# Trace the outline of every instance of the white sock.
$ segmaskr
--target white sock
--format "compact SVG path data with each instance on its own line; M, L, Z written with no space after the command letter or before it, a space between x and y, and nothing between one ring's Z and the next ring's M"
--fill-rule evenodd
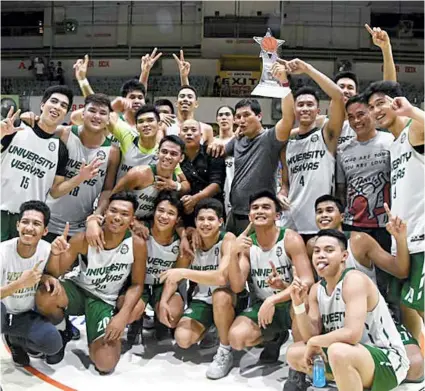
M219 348L220 348L230 353L232 349L230 345L225 345L221 343L220 342Z
M66 328L66 322L64 318L60 323L55 326L58 329L56 330L64 331Z

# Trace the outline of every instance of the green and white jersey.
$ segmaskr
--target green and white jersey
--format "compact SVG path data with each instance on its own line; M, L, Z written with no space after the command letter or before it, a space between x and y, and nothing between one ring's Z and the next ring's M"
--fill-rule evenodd
M291 283L293 279L292 267L292 263L285 250L285 245L284 241L286 228L280 228L279 236L274 246L269 250L263 250L258 243L257 235L252 233L251 237L253 243L250 249L250 269L251 287L254 291L255 297L264 300L274 294L280 292L270 288L266 282L270 273L273 273L269 262L272 261L275 266L277 271L285 282Z
M408 247L411 254L417 253L425 251L425 212L424 203L425 195L424 191L425 183L424 179L425 163L425 157L413 148L409 140L409 131L412 121L409 121L407 125L396 140L390 145L391 165L391 208L392 214L407 222ZM393 256L396 252L396 244L393 236L392 238L392 250Z
M152 184L142 189L136 190L132 190L132 192L137 198L138 204L139 204L138 208L136 212L136 217L145 219L149 218L153 215L155 203L159 193L159 190L154 186L154 182ZM154 178L157 174L157 169L156 165L148 165L152 171ZM174 172L173 176L173 180L177 182L177 178Z
M179 254L180 239L175 233L170 244L168 245L162 245L157 242L151 233L148 238L147 243L147 253L148 253L145 284L154 285L159 283L161 273L174 267L177 261Z
M377 286L376 273L375 267L372 263L372 268L368 268L364 266L359 262L356 260L352 252L350 241L350 239L348 239L348 245L347 249L348 253L348 257L345 262L346 268L349 269L355 269L362 272L368 276L374 283Z
M98 148L91 149L84 146L79 137L82 127L72 126L66 145L68 149L69 156L66 168L66 181L78 175L84 159L87 165L96 158L100 159L102 163L99 169L99 173L96 177L85 181L75 188L68 194L55 199L48 195L47 204L50 208L51 212L51 219L48 227L50 232L61 235L65 227L66 222L70 222L70 228L69 235L72 236L85 230L85 222L87 217L93 213L93 206L96 199L102 192L106 175L109 156L112 146L111 141L106 138L103 144Z
M384 349L395 373L399 383L405 379L409 366L409 361L402 341L390 313L387 304L376 287L379 297L378 303L372 311L367 313L362 336L360 343ZM354 269L346 269L343 273L330 297L326 291L326 282L323 278L319 285L317 293L319 310L321 316L323 332L325 334L344 327L345 320L346 306L343 297L343 283L346 277Z
M221 249L225 233L226 232L220 232L218 240L216 244L206 251L198 250L195 251L195 257L190 267L191 269L201 271L209 271L218 269L221 257ZM220 288L217 286L210 286L197 284L194 292L193 299L202 301L208 304L212 304L212 295L215 289Z
M20 205L24 202L30 200L39 200L44 202L55 178L59 157L59 139L55 138L42 138L38 136L32 128L22 124L23 130L16 133L6 150L2 151L1 156L1 186L2 190L1 205L1 210L13 213L18 213Z
M18 253L17 248L18 238L14 238L3 242L0 245L1 286L3 287L19 279L24 271L32 269L36 264L40 262L37 268L39 271L43 271L50 254L51 244L41 239L37 246L36 252L30 258L22 258ZM30 287L24 288L17 291L0 301L5 304L7 313L13 314L17 314L33 310L35 306L35 295L39 284L38 283Z
M134 260L133 247L133 239L131 235L122 241L120 245L113 249L97 251L95 247L88 247L88 251L87 255L79 255L79 265L73 272L69 273L66 277L82 288L110 305L115 306L120 291L126 282L131 272Z
M338 146L356 137L356 133L355 132L351 127L348 120L345 120L343 123L341 133L339 138L338 139Z

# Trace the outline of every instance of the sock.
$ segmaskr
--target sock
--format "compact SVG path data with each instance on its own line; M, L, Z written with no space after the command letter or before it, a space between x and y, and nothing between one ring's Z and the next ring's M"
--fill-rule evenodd
M232 349L230 345L225 345L221 343L220 342L219 348L223 350L225 350L225 351L230 353Z
M66 329L66 322L64 318L60 323L55 326L58 329L56 330L63 331Z

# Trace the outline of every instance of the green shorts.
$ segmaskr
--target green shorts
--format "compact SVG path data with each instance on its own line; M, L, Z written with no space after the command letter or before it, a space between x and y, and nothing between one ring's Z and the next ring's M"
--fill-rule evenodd
M404 325L396 323L396 327L399 334L403 343L403 345L415 345L419 346L418 342L417 341L413 336L407 329Z
M18 232L16 226L17 222L19 219L19 214L17 213L11 213L2 210L1 213L1 240L2 242L13 238L18 236Z
M80 287L70 280L63 280L61 283L67 295L69 302L64 314L78 316L85 315L86 321L87 340L89 345L93 342L105 335L106 328L109 322L114 315L115 311L115 307L92 295L92 294Z
M275 313L273 317L272 322L266 329L261 329L263 336L268 335L276 334L285 330L291 329L292 323L290 312L291 301L286 302L275 305ZM257 300L248 308L243 311L240 315L245 316L252 320L256 324L258 324L258 314L263 301Z
M389 362L387 349L380 348L373 346L362 344L369 352L373 359L375 366L373 382L370 391L389 391L393 389L398 386L398 383L396 375L390 361ZM331 368L328 362L324 365L326 365L326 372L333 375ZM323 348L324 353L325 353L327 357L327 348Z
M407 280L404 284L402 288L401 299L402 303L407 307L414 309L418 311L424 311L424 281L425 275L424 262L424 258L425 252L410 254L410 269L409 276Z
M152 285L146 284L145 283L143 292L141 298L146 305L148 302L154 311L156 310L156 305L160 302L162 293L164 288L163 284L158 284Z

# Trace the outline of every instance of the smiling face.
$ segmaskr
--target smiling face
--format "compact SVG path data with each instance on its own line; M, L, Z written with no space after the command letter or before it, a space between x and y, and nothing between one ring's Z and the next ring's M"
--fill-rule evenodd
M145 97L142 91L138 90L133 90L128 93L125 97L126 98L130 100L131 100L132 104L130 110L134 115L141 107L145 105Z
M369 110L371 114L373 119L378 127L382 128L387 129L391 127L395 121L397 117L395 113L391 108L391 104L386 98L385 93L376 93L371 95L369 99Z
M200 125L198 121L194 120L187 120L183 122L181 127L179 137L184 141L187 148L192 148L200 146L201 138L201 134Z
M339 86L343 93L344 105L348 100L349 98L356 95L357 93L355 81L349 78L342 78L338 80L336 84Z
M137 118L136 123L136 127L140 135L141 139L150 138L156 137L158 132L159 126L158 120L153 112L149 112L141 114Z
M330 201L325 201L319 203L316 208L315 216L316 220L316 224L319 229L340 229L342 225L343 218L343 214L339 210L337 206L334 202Z
M347 110L347 116L350 126L355 132L360 139L364 139L371 135L375 130L374 126L374 122L370 113L367 105L363 103L357 102L350 105Z
M275 202L269 198L265 197L261 197L251 203L250 207L249 218L250 222L252 222L255 228L260 227L269 227L275 225L275 221L279 218L279 214L276 210Z
M318 103L314 96L310 94L302 94L297 97L295 103L295 116L301 125L306 126L310 126L315 120L320 111L318 105Z
M312 259L313 265L319 277L323 278L336 276L341 269L345 267L345 261L348 255L348 252L342 248L340 242L336 238L329 236L323 236L317 238L314 244Z
M83 114L84 127L90 131L97 133L103 131L109 122L109 109L107 106L95 104L90 102L84 109Z
M211 238L217 235L219 231L220 227L223 222L223 219L218 217L216 211L212 209L201 209L198 214L195 221L197 231L201 237L205 239L207 238Z
M46 124L50 126L56 126L62 123L67 113L69 105L69 100L67 96L59 93L53 93L47 101L40 106L41 110L41 114L40 119Z
M197 98L195 92L191 89L187 88L183 88L179 93L177 99L177 108L179 112L189 113L194 111L198 106L198 103Z
M129 229L130 225L133 221L135 211L131 202L124 200L114 200L110 202L110 203L105 213L105 229L114 234L125 233Z
M261 120L263 115L260 112L257 116L250 106L245 106L237 109L235 115L235 122L237 121L241 134L249 138L254 137L262 128Z
M171 204L168 200L164 200L159 203L156 208L154 214L154 226L157 230L162 232L165 231L172 231L175 229L178 219L178 211L177 207Z
M174 143L169 141L165 141L161 146L158 153L159 160L158 163L161 167L166 170L174 170L177 165L183 160L183 155L180 146Z
M216 121L220 128L224 130L233 129L233 125L234 119L232 112L229 107L223 107L218 110Z
M19 242L25 246L36 246L41 238L47 234L47 228L44 221L44 216L41 212L34 210L28 210L23 213L22 217L17 223L17 228L19 235Z

